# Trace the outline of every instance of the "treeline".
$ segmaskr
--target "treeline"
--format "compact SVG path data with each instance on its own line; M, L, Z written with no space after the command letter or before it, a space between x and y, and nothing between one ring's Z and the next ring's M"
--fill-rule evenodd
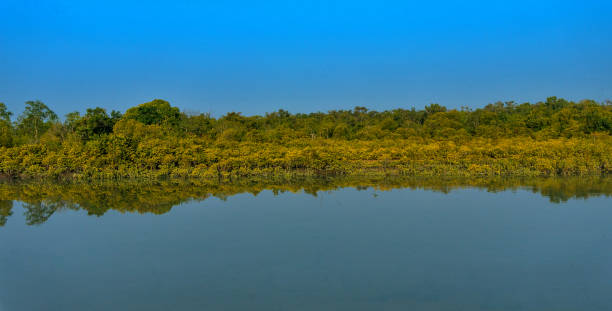
M233 111L219 118L204 114L187 114L159 99L128 109L125 113L90 107L82 116L79 112L70 113L62 120L41 101L27 101L23 112L16 119L0 102L0 175L8 177L110 178L131 177L181 177L249 175L308 174L361 174L374 172L415 175L575 175L607 173L611 171L612 103L587 100L576 102L550 97L545 102L517 104L513 102L497 103L473 110L468 108L450 110L437 104L427 105L424 110L405 109L377 112L361 107L324 113L294 114L281 110L261 116L244 116Z
M400 138L423 137L438 139L473 137L497 138L506 137L531 137L536 139L582 137L594 133L612 134L612 105L610 101L600 103L590 100L576 102L550 97L545 102L517 104L513 102L497 103L473 110L467 107L457 110L434 104L426 106L424 110L408 109L397 109L383 112L371 111L363 107L356 107L352 110L333 110L326 113L294 114L281 110L261 116L243 116L239 113L231 112L217 119L207 114L186 114L162 100L155 100L130 109L123 115L115 110L109 113L103 108L88 109L83 116L77 112L69 113L62 123L52 110L40 101L30 101L25 103L25 111L13 122L4 104L0 103L0 146L7 147L41 142L53 144L68 139L84 142L114 133L115 126L120 121L120 129L138 127L133 121L146 125L157 125L180 136L193 136L219 141L283 142L289 139L319 138L353 140L373 140L387 138Z

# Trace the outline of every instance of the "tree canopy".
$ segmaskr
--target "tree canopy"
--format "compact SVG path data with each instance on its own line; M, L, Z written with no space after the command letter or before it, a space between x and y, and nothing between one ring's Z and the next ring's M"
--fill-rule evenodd
M612 165L612 104L608 101L601 103L590 100L575 102L550 96L545 101L534 103L497 102L478 108L449 109L438 104L429 104L422 110L401 108L385 111L376 111L358 106L353 109L294 114L282 109L262 116L245 116L238 112L229 112L217 119L207 114L181 112L166 101L158 99L130 108L123 114L114 110L110 114L102 107L89 108L83 115L77 112L69 113L62 122L53 111L40 101L27 101L23 112L14 123L4 103L0 107L0 176L138 176L151 173L157 176L189 176L235 174L271 174L277 170L316 173L353 173L368 170L394 171L409 174L434 174L453 172L457 174L571 174L607 173Z
M27 101L25 104L25 109L18 119L17 127L20 133L28 137L32 138L37 142L42 134L46 132L58 118L56 114L42 102L37 100L35 101Z
M133 119L147 125L156 124L168 124L174 126L178 125L181 120L181 115L180 110L176 107L172 107L169 102L159 99L154 100L134 107L127 110L125 114L125 119Z

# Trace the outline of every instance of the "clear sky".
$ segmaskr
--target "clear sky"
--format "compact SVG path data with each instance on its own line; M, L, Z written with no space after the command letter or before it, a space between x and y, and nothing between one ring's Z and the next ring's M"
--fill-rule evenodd
M328 111L334 109L349 109L357 105L379 110L397 108L421 107L434 102L453 108L462 106L479 107L498 100L537 101L553 95L574 100L589 98L597 100L612 99L612 1L332 1L118 1L114 0L62 1L0 0L0 102L5 102L14 113L21 113L25 100L40 99L60 114L96 106L120 110L157 98L165 99L184 110L210 112L217 116L230 111L240 111L247 115L269 112L282 108L294 112Z

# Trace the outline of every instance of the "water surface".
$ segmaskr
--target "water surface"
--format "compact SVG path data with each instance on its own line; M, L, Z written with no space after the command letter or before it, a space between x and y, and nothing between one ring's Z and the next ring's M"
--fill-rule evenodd
M608 179L502 180L325 180L291 181L237 181L230 183L174 182L103 184L0 183L2 225L0 232L0 310L426 310L611 310L610 293L612 289L612 201Z

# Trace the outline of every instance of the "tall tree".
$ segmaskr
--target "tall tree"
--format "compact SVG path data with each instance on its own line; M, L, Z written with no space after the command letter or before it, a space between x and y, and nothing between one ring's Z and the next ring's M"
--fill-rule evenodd
M24 134L30 137L33 137L36 142L38 142L40 137L52 124L58 120L57 115L48 107L43 102L36 100L38 101L27 101L25 104L26 108L22 115L19 116L18 123L18 129Z
M5 104L1 102L0 103L0 120L7 121L5 122L10 122L10 118L12 114L7 108Z
M12 140L13 133L12 126L10 118L12 114L7 108L5 104L0 102L0 146L12 146Z

